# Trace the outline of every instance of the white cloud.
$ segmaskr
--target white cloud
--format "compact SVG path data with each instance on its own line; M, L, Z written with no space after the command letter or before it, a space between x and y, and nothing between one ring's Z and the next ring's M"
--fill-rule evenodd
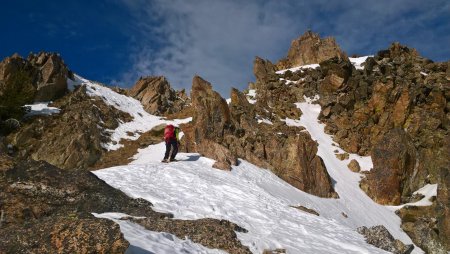
M436 10L450 6L444 1L431 1L426 9L422 1L378 1L371 3L356 1L260 1L256 0L242 1L195 0L191 1L177 0L123 0L124 4L132 14L138 34L132 34L135 46L131 55L133 64L127 72L122 75L121 82L132 85L139 76L154 75L165 75L175 88L190 88L192 78L196 73L211 82L216 90L228 97L231 85L241 89L247 88L247 82L253 80L252 68L253 60L256 55L276 61L286 54L291 41L308 29L315 31L327 36L331 35L336 36L338 43L349 53L370 53L385 48L393 41L400 41L404 39L414 47L429 49L431 43L413 31L425 26L427 21L436 19L436 15L445 15L445 13L436 14ZM445 35L440 36L434 35L434 39L440 39Z

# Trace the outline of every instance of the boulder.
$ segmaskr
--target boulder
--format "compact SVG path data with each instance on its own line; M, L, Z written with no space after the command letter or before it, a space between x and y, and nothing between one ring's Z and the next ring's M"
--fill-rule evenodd
M310 136L304 133L300 133L286 138L280 137L268 137L264 144L264 153L266 161L272 166L272 171L285 181L297 188L320 197L335 198L339 197L334 191L331 178L328 173L322 159L317 154L317 143L310 138Z
M197 152L201 154L206 157L216 160L216 161L213 165L214 168L225 170L231 170L231 165L237 165L237 159L235 155L230 152L227 148L211 140L207 139L202 139L199 144L195 147L197 148Z
M348 167L352 172L356 172L356 173L360 172L361 169L359 164L357 160L353 159L352 159L348 165Z
M319 86L319 92L322 94L333 93L344 87L345 84L351 75L353 67L351 63L347 58L344 59L342 58L335 57L319 63L323 74L325 77Z
M402 200L402 196L407 196L412 192L410 184L405 180L414 177L414 172L416 165L416 150L409 136L405 133L403 129L395 128L387 133L374 148L372 152L373 168L366 176L368 177L361 183L362 187L371 198L378 203L390 205L399 205Z
M415 246L411 244L410 245L406 245L398 239L395 239L385 227L381 225L377 225L379 226L374 226L370 228L364 226L357 229L358 233L359 233L365 236L366 242L378 248L397 254L407 254L411 253Z
M438 210L438 216L441 220L447 216L448 219L448 214L445 215L445 213L442 208L438 208L435 204L431 206L418 207L414 206L406 206L396 211L396 212L402 220L401 228L410 236L414 243L424 250L427 253L433 253L446 254L449 247L448 245L449 241L446 233L448 233L448 227L445 229L445 223L439 223L437 218L432 215L436 213L432 210Z
M289 50L286 58L281 60L277 64L277 68L281 70L297 66L311 64L317 64L325 60L335 57L342 59L346 59L347 57L337 44L334 38L328 37L323 39L317 34L311 31L307 31L301 36L297 39L292 41L291 46Z
M292 207L305 212L318 216L320 216L320 214L316 211L313 209L308 208L304 206L298 205L300 206L292 206Z
M338 159L342 161L345 160L349 159L349 154L347 153L342 153L340 154L335 154L335 155Z

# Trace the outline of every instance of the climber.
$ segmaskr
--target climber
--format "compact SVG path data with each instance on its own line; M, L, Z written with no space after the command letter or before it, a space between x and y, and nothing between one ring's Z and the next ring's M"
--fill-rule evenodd
M166 146L166 149L164 158L161 162L168 162L177 161L175 158L178 152L179 140L179 134L180 130L179 128L172 125L173 124L169 124L165 127L164 132L164 138Z

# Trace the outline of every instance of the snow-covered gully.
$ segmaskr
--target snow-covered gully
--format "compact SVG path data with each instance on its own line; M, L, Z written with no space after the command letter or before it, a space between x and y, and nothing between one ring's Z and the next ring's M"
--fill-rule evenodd
M212 168L213 161L195 154L178 154L179 162L167 164L160 163L164 147L163 143L140 149L131 164L99 170L94 173L109 184L132 197L146 199L153 203L155 210L172 213L175 217L181 219L196 219L208 217L229 220L247 229L249 233L236 233L243 244L249 246L253 253L261 253L265 249L284 248L289 253L387 253L364 242L364 238L355 231L358 226L384 225L395 237L408 244L413 242L400 228L400 219L391 208L375 204L358 186L361 175L350 171L347 167L348 161L339 161L334 154L334 150L339 149L330 136L324 133L324 127L317 119L321 107L308 99L304 102L295 104L304 113L299 120L285 119L288 124L303 126L319 144L318 155L322 157L329 172L335 183L335 188L339 195L340 199L324 199L303 192L287 184L269 171L255 166L243 160L229 172ZM108 213L95 216L110 218L119 223L124 234L131 244L130 253L134 250L144 250L154 253L222 253L217 250L210 250L192 242L188 239L178 239L172 235L150 232L135 224L117 220L121 215ZM350 154L350 159L358 160L363 170L368 170L373 166L370 158ZM312 215L292 207L300 205L313 209L321 216ZM416 246L414 253L423 253ZM154 121L147 124L155 126ZM147 118L150 122L156 119Z

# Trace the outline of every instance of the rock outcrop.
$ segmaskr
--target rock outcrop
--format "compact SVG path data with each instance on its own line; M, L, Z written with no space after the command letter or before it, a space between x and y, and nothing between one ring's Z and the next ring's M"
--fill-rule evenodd
M56 218L52 219L45 219L41 221L33 223L29 223L25 226L21 225L12 225L5 228L0 228L2 245L0 247L0 253L81 253L125 253L129 245L123 236L118 225L111 221L106 219L84 219L62 218Z
M162 76L150 76L146 77L141 77L131 89L126 94L140 101L144 107L145 110L151 114L158 115L162 115L171 114L182 110L187 107L189 103L189 99L183 90L178 92L172 89L166 78Z
M26 77L27 83L33 87L34 92L33 101L52 101L61 97L68 92L67 78L72 77L72 73L68 69L61 57L55 53L50 53L42 52L38 54L30 54L27 59L25 59L16 54L3 60L0 64L0 95L4 87L18 75Z
M297 89L286 89L285 81L281 80L279 76L275 72L275 68L270 61L255 57L253 72L256 78L255 89L258 91L256 95L256 105L258 114L265 118L272 119L274 114L282 118L300 118L300 111L295 107L295 103L301 100L301 99L297 97ZM296 80L301 79L297 76Z
M86 87L82 86L69 95L54 103L55 106L61 109L60 113L49 116L41 116L30 119L24 124L20 130L8 136L8 142L15 146L18 151L20 157L28 157L38 160L43 160L64 169L87 168L97 162L106 151L101 144L109 142L109 136L108 129L114 129L118 127L119 121L126 122L130 120L131 116L110 106L106 105L102 99L91 97L86 94Z
M449 208L439 207L435 204L431 206L427 207L406 206L396 212L402 219L402 223L401 227L411 238L416 245L417 245L427 253L431 253L446 254L448 247L444 244L448 243L447 234L449 230L448 226L448 222L441 223L444 216L449 216L448 211ZM437 210L443 211L436 217L432 217L429 215L435 214ZM447 210L446 213L445 215L445 209Z
M192 106L194 113L192 127L183 128L186 133L186 139L185 143L188 150L198 152L206 156L216 160L215 167L226 170L230 170L232 165L237 165L237 158L225 147L221 144L226 134L231 132L231 118L230 111L226 102L217 92L213 91L210 83L198 76L194 76L191 93Z
M394 238L384 226L381 225L368 228L364 226L357 229L358 233L359 233L365 236L366 242L377 247L395 254L407 254L411 253L414 248L413 244L406 245L399 240Z
M297 39L292 41L291 46L289 50L286 58L281 60L277 64L277 70L285 69L301 65L313 64L317 64L328 59L335 57L342 59L347 58L346 54L341 50L339 46L336 42L334 38L328 37L323 39L317 34L311 31L308 31Z
M410 182L414 180L414 172L417 168L416 150L411 140L402 129L396 128L388 132L372 150L373 165L373 169L365 175L368 177L361 182L361 186L373 200L381 204L396 205L401 204L402 196L406 197L411 195L415 190L411 189Z
M194 120L196 128L195 131L195 141L199 143L203 139L210 139L220 143L223 139L223 135L228 132L231 126L231 118L230 111L226 102L217 92L213 91L211 84L198 76L194 76L193 80L191 94L192 105L196 112L198 112L194 117L193 122Z
M187 150L198 152L217 161L215 167L228 170L237 163L237 158L243 158L259 166L270 169L281 178L301 190L323 197L338 197L333 189L331 179L326 170L321 158L317 156L317 145L308 134L301 132L301 128L288 126L279 120L276 126L267 126L259 125L256 118L257 114L262 114L270 108L263 104L253 105L248 102L244 94L235 89L232 89L230 105L217 93L212 90L211 84L198 77L194 77L191 95L194 115L192 126L183 126L186 135L185 146ZM255 66L258 87L270 86L273 79L265 76L276 76L270 64L261 59L256 59ZM277 105L277 113L286 114L287 110L275 100L282 95L272 96L268 93L266 101L272 103L267 105ZM299 117L300 110L293 108L294 104L285 107L292 109L292 113L287 113L292 117ZM272 135L280 131L283 135Z

